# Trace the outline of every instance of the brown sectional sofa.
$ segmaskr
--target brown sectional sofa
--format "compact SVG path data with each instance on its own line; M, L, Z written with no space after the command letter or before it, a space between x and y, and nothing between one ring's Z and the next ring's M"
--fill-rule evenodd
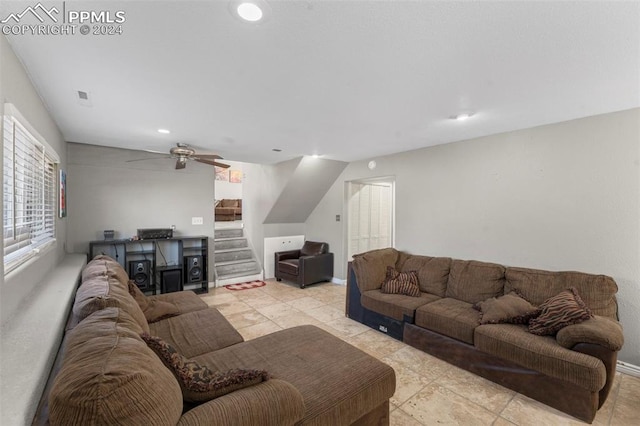
M128 292L128 276L117 262L107 256L98 256L86 266L76 298L68 328L61 347L58 365L52 372L35 424L65 425L70 424L96 425L103 424L140 425L316 425L389 424L389 399L395 391L395 374L391 367L319 328L312 326L298 326L246 342L217 309L209 307L201 298L189 291L150 296L147 300L160 300L177 306L179 314L149 324L136 301ZM226 371L239 368L267 370L270 379L199 404L185 402L177 379L141 337L143 332L160 337L187 358L216 371Z
M493 263L414 255L388 248L355 255L349 271L347 304L348 316L448 362L524 394L590 423L606 399L613 382L618 352L623 344L622 328L617 319L616 284L611 277L575 272L554 272L522 268L507 267ZM544 336L531 334L525 325L501 323L497 324L480 324L481 313L472 306L477 303L515 291L535 307L569 287L574 287L594 316L582 323L565 326L555 335ZM381 289L388 265L402 272L417 271L421 297L383 293Z

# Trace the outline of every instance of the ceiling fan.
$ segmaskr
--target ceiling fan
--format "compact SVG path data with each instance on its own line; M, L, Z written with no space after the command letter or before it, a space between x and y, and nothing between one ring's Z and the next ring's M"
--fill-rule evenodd
M216 154L197 154L195 150L187 145L182 143L177 143L175 147L172 147L169 151L169 155L163 152L148 150L144 151L159 154L163 154L164 157L145 158L141 159L128 160L127 162L143 161L161 158L169 158L176 159L175 169L185 169L187 161L195 161L206 164L225 168L229 168L230 166L226 164L220 163L214 160L222 159L222 157Z

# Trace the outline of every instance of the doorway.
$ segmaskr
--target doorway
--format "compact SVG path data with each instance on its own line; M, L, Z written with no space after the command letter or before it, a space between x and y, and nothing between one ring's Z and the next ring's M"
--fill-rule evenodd
M380 248L393 247L395 243L395 179L391 177L347 182L347 261L351 261L353 255Z

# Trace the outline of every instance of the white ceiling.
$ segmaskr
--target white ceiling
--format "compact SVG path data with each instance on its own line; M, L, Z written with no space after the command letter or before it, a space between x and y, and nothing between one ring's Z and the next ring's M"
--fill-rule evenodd
M68 9L124 11L123 35L8 36L67 141L135 149L167 150L176 142L185 142L232 160L265 163L277 162L305 154L321 154L330 159L351 161L491 134L631 108L640 107L640 2L587 2L507 1L498 2L404 1L271 1L268 19L256 25L241 21L230 13L229 1L155 1L65 2ZM2 2L2 17L34 2ZM78 103L77 90L90 92L91 108ZM464 123L451 120L449 116L470 111L476 114ZM168 136L157 133L158 127L172 130Z

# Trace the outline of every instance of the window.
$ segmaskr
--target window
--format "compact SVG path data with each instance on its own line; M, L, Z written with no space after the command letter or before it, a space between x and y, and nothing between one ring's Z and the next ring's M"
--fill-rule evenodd
M4 246L4 269L6 274L39 252L41 248L55 241L56 192L56 171L57 155L10 104L5 104L5 115L3 119L3 224Z

